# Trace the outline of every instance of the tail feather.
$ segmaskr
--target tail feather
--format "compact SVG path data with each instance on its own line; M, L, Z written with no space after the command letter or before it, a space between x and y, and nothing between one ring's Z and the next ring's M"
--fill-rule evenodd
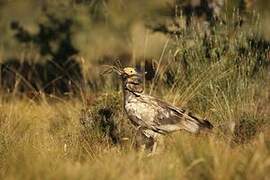
M192 133L196 133L200 131L200 130L204 130L209 129L209 130L213 129L214 126L207 120L206 119L200 120L196 118L191 118L193 119L184 119L181 124L183 129L187 131Z
M214 127L207 119L203 119L202 123L201 121L200 123L201 127L205 128L210 129L210 130L214 128Z

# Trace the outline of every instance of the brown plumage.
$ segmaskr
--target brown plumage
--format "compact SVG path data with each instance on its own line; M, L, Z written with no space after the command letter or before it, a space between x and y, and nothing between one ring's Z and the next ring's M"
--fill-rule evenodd
M207 129L212 129L213 126L208 120L197 117L185 110L171 105L161 100L151 96L143 93L143 85L142 76L133 68L128 67L117 71L121 78L123 87L124 101L124 108L129 119L141 132L144 135L148 138L153 138L151 139L157 140L160 135L164 135L172 132L181 130L185 130L192 133L196 133L202 130ZM155 151L155 144L152 151Z

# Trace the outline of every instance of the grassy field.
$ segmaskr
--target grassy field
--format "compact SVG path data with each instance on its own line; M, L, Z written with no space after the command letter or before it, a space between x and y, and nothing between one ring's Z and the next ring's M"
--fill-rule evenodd
M172 134L166 137L164 151L149 158L145 152L136 151L134 136L135 130L128 120L122 108L122 96L120 82L113 73L104 77L98 75L104 69L102 65L97 63L91 63L92 71L85 67L83 74L86 80L95 84L95 89L90 89L94 85L85 84L81 90L81 94L77 96L57 96L40 93L35 99L16 92L1 92L0 99L0 179L104 179L207 179L220 180L235 179L266 180L270 179L270 44L264 40L258 30L260 26L260 21L257 15L250 16L250 24L238 25L240 17L234 15L231 21L225 19L226 24L221 23L213 27L208 35L198 26L181 31L178 35L162 36L166 38L162 45L162 50L153 61L156 71L154 79L145 82L145 92L161 98L173 104L187 109L203 117L207 117L214 126L213 133L193 135L183 131ZM151 51L151 47L146 47L147 43L154 44L146 35L143 52ZM132 54L133 60L126 63L133 67L136 63L136 55ZM103 118L105 110L111 114L109 121Z
M212 113L209 117L215 126L213 133L206 135L193 135L183 132L176 133L167 137L165 149L162 153L149 157L145 153L135 151L133 147L132 133L128 134L128 130L120 129L120 134L127 138L118 144L113 144L111 138L105 132L95 128L87 130L80 124L81 110L84 106L83 101L76 99L70 100L56 99L52 104L46 101L36 102L27 99L1 100L0 163L0 173L1 179L128 179L244 179L269 179L270 153L269 114L258 112L259 104L255 101L250 104L242 104L238 106L245 106L245 110L237 110L229 107L238 107L237 103L233 105L225 101L226 93L213 98L213 104ZM221 125L231 120L244 121L236 130L237 133L227 132L226 127ZM103 104L98 107L110 107L111 103L115 98L109 98L120 94L100 94L104 103L98 100L96 101ZM121 109L116 116L119 124L126 124L119 127L130 128ZM261 118L267 121L262 125L257 125ZM219 122L213 120L225 118ZM95 113L94 108L91 112Z

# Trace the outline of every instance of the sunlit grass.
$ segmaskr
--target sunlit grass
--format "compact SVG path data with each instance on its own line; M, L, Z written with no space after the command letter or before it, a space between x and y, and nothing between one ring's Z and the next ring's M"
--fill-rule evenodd
M262 64L267 64L266 50L251 46L250 39L259 37L247 26L238 27L233 20L231 23L218 25L212 29L212 34L208 36L192 27L184 30L183 34L177 37L164 35L166 40L157 59L153 58L153 65L157 71L153 80L145 83L146 92L209 119L214 126L213 133L193 135L182 131L170 135L165 138L165 148L161 153L150 157L144 152L136 151L134 139L135 130L126 117L122 107L122 97L120 84L114 74L103 78L99 73L102 68L86 58L80 58L83 71L85 89L81 88L78 96L59 97L41 93L33 99L19 93L17 88L11 93L1 92L0 101L0 179L156 179L225 179L270 179L270 107L270 89L269 66ZM115 143L108 131L108 124L102 124L102 112L105 108L112 112L112 120L117 127L116 133L120 138ZM143 48L139 48L144 57L150 50L151 38L147 36L152 33L148 30ZM102 48L102 54L105 48L101 45L108 43L103 36L96 41ZM18 75L18 82L31 84L23 81L22 76ZM135 63L137 54L133 53L133 63ZM87 62L91 64L91 72L87 66ZM83 42L80 46L86 46ZM95 51L94 47L90 52Z
M270 159L269 132L266 130L259 133L248 144L241 144L234 146L225 138L217 134L218 126L212 134L206 135L193 135L183 132L176 133L167 137L164 152L148 158L144 153L135 151L131 148L112 145L109 141L101 141L95 138L90 142L83 141L80 133L79 112L82 104L79 100L62 102L57 102L49 105L45 102L35 103L25 100L20 101L2 102L1 107L1 134L0 159L1 165L0 174L2 178L7 179L106 179L172 179L170 178L183 179L266 179L269 177ZM88 136L95 136L94 132L89 132Z

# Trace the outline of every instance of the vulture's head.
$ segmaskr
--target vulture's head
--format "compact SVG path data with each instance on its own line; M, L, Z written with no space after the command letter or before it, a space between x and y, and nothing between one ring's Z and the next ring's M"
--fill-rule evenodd
M109 72L115 72L119 75L119 79L121 79L123 86L124 90L125 90L137 93L142 93L144 89L143 79L143 75L136 70L136 69L132 67L128 67L122 68L121 69L114 66L110 66L103 74Z
M142 93L144 89L143 86L144 86L143 81L143 75L138 72L137 72L135 68L129 67L127 67L123 69L120 75L122 82L124 90L126 90L137 93Z

